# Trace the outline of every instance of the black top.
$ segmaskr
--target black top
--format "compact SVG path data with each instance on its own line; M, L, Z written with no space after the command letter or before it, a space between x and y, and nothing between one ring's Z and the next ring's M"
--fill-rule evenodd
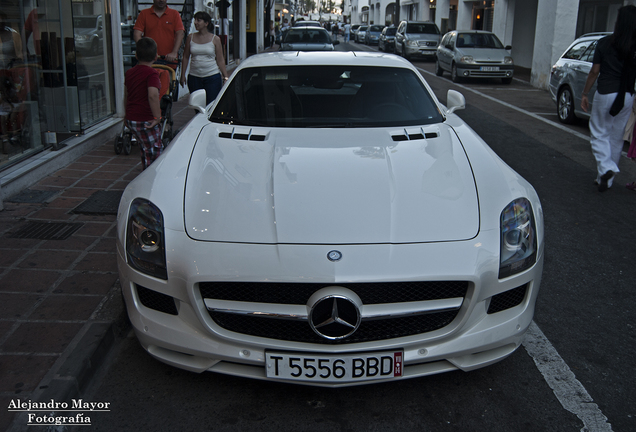
M618 53L611 44L611 34L599 40L594 54L593 63L600 64L600 73L597 85L597 91L601 94L617 93L620 89L621 83L621 77L623 66L623 61L618 57ZM634 94L634 87L636 79L636 72L633 65L627 69L629 75L626 82L626 89L630 94ZM632 63L634 59L630 59Z

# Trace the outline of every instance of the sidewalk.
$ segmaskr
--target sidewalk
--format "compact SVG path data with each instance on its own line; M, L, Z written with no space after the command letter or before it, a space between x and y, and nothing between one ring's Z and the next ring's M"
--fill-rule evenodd
M127 324L119 290L115 248L116 213L120 195L129 182L141 172L139 147L135 144L130 155L116 155L110 140L21 193L5 199L0 218L0 430L7 430L19 413L8 411L11 401L44 402L79 398L119 332L126 329ZM179 131L193 116L195 111L187 108L187 97L173 104L174 128ZM21 418L13 426L16 430L27 429Z

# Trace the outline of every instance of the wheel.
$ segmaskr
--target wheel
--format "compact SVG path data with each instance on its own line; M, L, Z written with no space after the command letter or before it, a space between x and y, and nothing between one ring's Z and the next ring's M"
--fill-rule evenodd
M90 50L91 54L98 55L100 50L99 44L99 40L97 39L93 39L91 43L91 47Z
M442 77L444 72L439 63L439 60L436 60L435 71L436 75Z
M123 135L122 141L123 153L128 156L131 152L132 144L132 136L131 132L125 132Z
M405 45L403 43L402 46L402 51L401 53L404 59L409 60L409 56L406 53Z
M574 108L574 101L572 93L570 87L564 87L559 93L557 100L557 112L559 121L565 124L570 124L574 123L575 119Z
M455 64L453 64L451 68L451 80L455 83L459 83L461 80L457 73L457 68Z
M512 82L512 78L502 78L501 80L503 84L511 84Z
M117 136L114 140L114 150L117 155L121 154L123 149L123 139L121 136Z

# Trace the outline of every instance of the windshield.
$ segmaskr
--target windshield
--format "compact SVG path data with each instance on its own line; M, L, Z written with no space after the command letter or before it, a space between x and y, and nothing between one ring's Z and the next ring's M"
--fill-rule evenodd
M284 39L284 43L290 44L297 43L331 43L330 37L327 31L321 28L306 27L304 28L293 28L288 31Z
M254 126L285 127L376 127L422 125L442 122L443 118L434 101L417 75L411 70L399 68L352 66L287 66L275 67L250 68L241 70L231 82L210 116L210 121L219 123Z
M397 28L393 27L389 28L387 28L386 33L387 36L395 36Z
M434 23L430 23L418 24L409 23L407 26L406 33L413 34L440 34L440 33L437 27Z
M502 44L497 37L493 34L471 33L460 33L457 37L457 43L456 45L459 49L460 47L471 48L491 48L502 49L504 48Z

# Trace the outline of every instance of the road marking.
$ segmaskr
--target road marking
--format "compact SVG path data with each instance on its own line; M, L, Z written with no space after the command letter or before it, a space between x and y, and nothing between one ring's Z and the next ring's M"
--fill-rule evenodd
M587 391L533 320L524 338L523 345L547 383L563 407L568 411L576 415L584 424L581 432L593 431L598 432L612 432L612 427L607 418L602 412ZM570 129L560 124L537 115L460 84L455 84L463 89L541 121L585 140L589 140L588 136ZM418 68L422 72L432 76L434 73Z
M548 384L564 408L577 416L585 425L580 431L611 432L612 428L607 418L601 411L583 386L576 378L574 374L533 320L526 334L523 345Z
M525 110L500 100L474 89L456 83L455 85L467 91L469 91L475 94L519 112L557 128L580 138L589 141L590 137L584 134L572 130L567 127L553 121L549 120ZM432 76L436 76L434 73L420 68L416 68L421 72Z

